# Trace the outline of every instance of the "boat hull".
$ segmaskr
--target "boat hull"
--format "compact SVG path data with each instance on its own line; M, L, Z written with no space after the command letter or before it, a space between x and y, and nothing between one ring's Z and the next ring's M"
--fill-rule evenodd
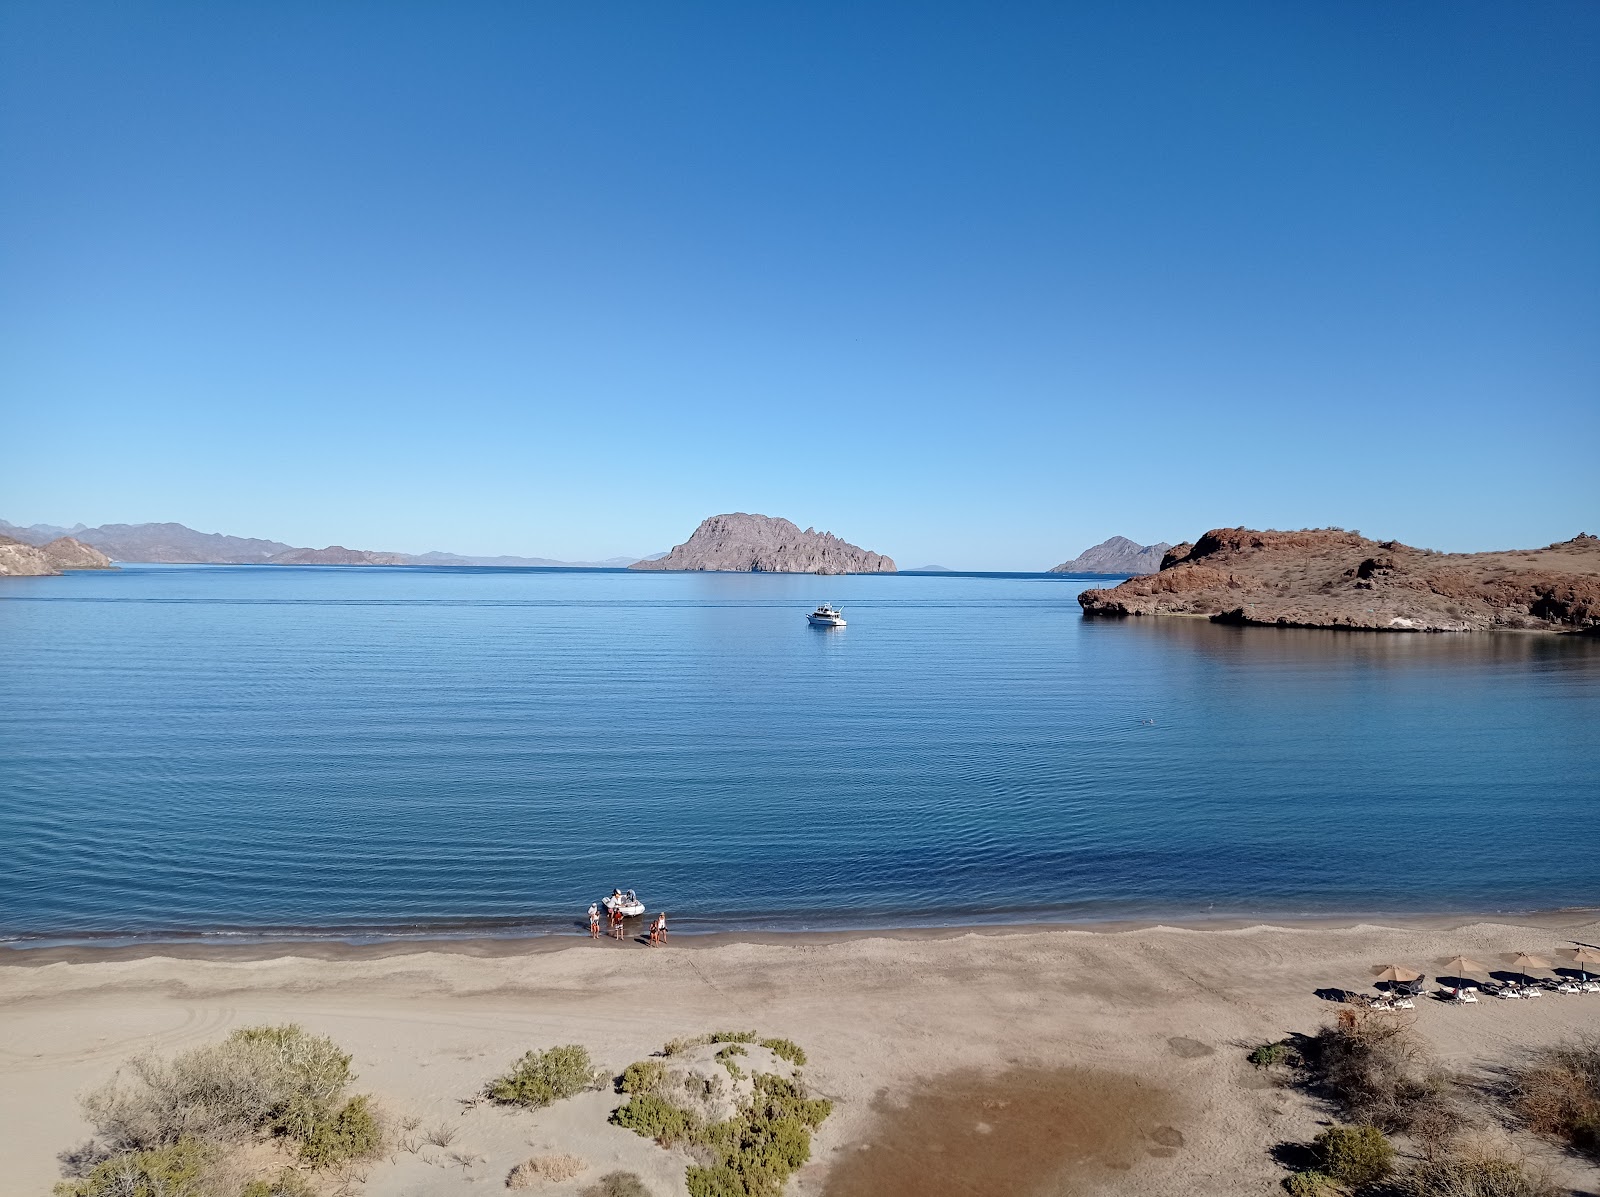
M846 626L846 621L842 618L820 618L814 615L808 615L808 621L812 626L827 627L841 627Z

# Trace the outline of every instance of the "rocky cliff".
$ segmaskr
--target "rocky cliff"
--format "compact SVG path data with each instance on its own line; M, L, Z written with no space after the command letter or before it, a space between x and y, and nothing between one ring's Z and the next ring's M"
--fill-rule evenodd
M787 519L733 512L704 519L687 542L676 547L662 559L636 562L629 568L647 570L808 573L831 574L895 572L893 559L848 543L829 533L803 530Z
M1113 536L1070 560L1050 569L1050 573L1092 574L1096 573L1129 576L1152 574L1159 570L1163 557L1172 546L1164 541L1144 547L1122 536Z
M1600 538L1584 534L1542 549L1448 555L1391 541L1377 542L1343 530L1261 531L1236 528L1216 530L1169 550L1156 574L1131 579L1114 588L1085 590L1078 598L1085 614L1107 616L1192 615L1227 623L1399 631L1466 631L1502 629L1600 632Z
M0 576L41 576L58 574L65 570L108 569L115 568L105 555L71 537L60 537L41 546L30 545L8 536L0 536Z

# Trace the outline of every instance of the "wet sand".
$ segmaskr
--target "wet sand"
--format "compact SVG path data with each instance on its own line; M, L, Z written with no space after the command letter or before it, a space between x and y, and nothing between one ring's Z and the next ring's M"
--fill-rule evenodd
M610 1168L637 1170L659 1196L682 1195L685 1159L605 1122L618 1096L594 1092L534 1114L469 1103L482 1084L529 1048L582 1042L603 1066L618 1071L672 1038L723 1028L751 1028L803 1044L811 1086L837 1103L791 1193L811 1197L917 1194L1268 1194L1282 1191L1273 1145L1310 1139L1327 1113L1304 1094L1274 1086L1243 1059L1250 1045L1322 1026L1337 1009L1317 989L1367 987L1371 963L1394 959L1437 973L1437 960L1460 951L1490 963L1515 950L1550 954L1568 938L1600 943L1600 921L1591 912L1532 919L1194 928L924 930L887 934L680 939L664 950L583 940L538 943L211 948L192 945L182 954L72 948L0 953L0 1148L17 1192L46 1192L59 1172L55 1154L87 1136L74 1099L140 1050L179 1051L250 1023L291 1020L333 1036L354 1053L359 1085L400 1116L456 1128L452 1147L399 1150L370 1168L363 1191L376 1197L427 1197L500 1191L510 1166L540 1150L572 1151L592 1162L586 1175L539 1191L565 1197ZM1600 1026L1600 994L1462 1008L1421 1002L1415 1030L1447 1066L1471 1070ZM1600 1193L1600 1171L1546 1153L1572 1187Z

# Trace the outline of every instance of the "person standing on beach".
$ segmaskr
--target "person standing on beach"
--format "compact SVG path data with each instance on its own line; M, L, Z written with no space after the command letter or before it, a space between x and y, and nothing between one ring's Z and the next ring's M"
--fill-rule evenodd
M652 946L658 946L666 941L667 929L666 914L663 910L658 915L651 928L649 941Z
M612 910L610 918L610 924L612 937L620 941L624 938L624 929L625 917L620 910Z
M591 903L588 912L590 935L592 939L600 939L600 919L598 907L597 903Z

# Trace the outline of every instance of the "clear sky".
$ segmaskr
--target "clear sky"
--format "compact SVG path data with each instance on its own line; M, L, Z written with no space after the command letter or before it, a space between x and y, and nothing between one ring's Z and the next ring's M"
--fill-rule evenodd
M13 0L0 8L0 373L9 441L0 470L0 519L59 523L163 521L302 544L588 558L666 549L716 511L759 511L830 530L909 565L1042 569L1111 534L1177 541L1216 525L1341 526L1452 550L1539 544L1600 527L1600 10L1594 0L1461 2L802 3L81 2Z

